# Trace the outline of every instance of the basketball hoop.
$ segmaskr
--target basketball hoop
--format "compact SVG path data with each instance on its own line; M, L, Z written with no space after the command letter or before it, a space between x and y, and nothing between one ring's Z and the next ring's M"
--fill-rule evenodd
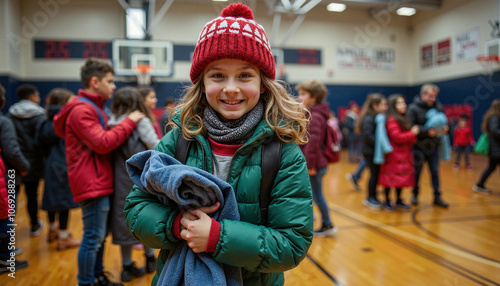
M487 54L483 55L480 55L476 58L478 62L482 65L483 69L483 75L492 75L496 66L498 66L499 62L499 56L497 55L492 55Z
M141 64L134 67L134 71L136 72L137 80L138 85L150 85L151 81L151 76L153 69L154 68L150 65Z

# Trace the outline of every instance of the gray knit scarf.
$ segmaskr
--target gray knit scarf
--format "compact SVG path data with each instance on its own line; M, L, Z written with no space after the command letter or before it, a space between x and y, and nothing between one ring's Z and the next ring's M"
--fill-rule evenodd
M203 117L203 122L207 130L209 137L215 141L221 143L241 144L244 143L252 136L253 132L262 118L264 111L264 105L260 100L255 107L240 118L228 121L221 121L217 112L210 106L205 109Z

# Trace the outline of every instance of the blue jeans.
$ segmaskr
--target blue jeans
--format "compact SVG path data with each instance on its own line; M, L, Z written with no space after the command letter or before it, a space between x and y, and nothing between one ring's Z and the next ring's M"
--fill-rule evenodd
M361 147L361 141L359 140L349 140L348 143L349 160L350 162L354 162L360 159Z
M109 196L96 197L98 198L89 199L79 203L82 211L83 228L84 232L78 255L78 280L80 284L89 284L94 282L95 277L103 273L103 264L104 242L107 232L107 222L110 209L110 200Z
M439 172L438 168L439 160L439 151L436 147L433 152L428 152L420 149L414 146L413 153L414 157L415 175L415 185L413 189L413 193L414 197L417 197L419 192L419 179L424 162L427 161L429 166L429 170L431 175L432 184L434 191L434 197L439 198L441 194L439 187Z
M468 166L470 164L469 155L469 146L467 145L465 146L457 146L457 154L455 162L457 164L461 163L460 162L461 154L464 153L465 155L465 161Z
M317 170L317 174L314 176L310 176L310 181L313 195L313 199L316 204L321 212L322 220L323 225L330 225L332 224L330 219L328 207L324 198L322 190L322 178L326 173L327 167Z
M366 160L363 158L362 158L358 165L358 167L357 169L352 175L353 180L357 182L361 177L361 175L366 166Z

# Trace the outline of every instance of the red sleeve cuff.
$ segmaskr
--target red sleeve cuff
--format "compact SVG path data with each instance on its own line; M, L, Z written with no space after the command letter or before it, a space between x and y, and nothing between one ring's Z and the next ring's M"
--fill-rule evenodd
M220 223L216 221L216 220L212 218L212 220L209 237L208 239L206 253L211 253L215 251L220 237Z
M125 119L125 120L129 119L127 120L131 122L129 123L133 125L131 126L135 129L137 127L137 123L135 122L127 116Z
M181 230L181 226L180 221L182 217L183 211L182 211L178 213L173 222L172 228L171 231L173 236L179 239L181 239L181 235L180 234Z

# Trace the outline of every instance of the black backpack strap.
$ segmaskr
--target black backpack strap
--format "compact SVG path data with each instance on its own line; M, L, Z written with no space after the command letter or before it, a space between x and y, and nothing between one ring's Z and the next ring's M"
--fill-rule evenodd
M261 225L268 226L268 208L270 204L271 200L271 193L275 179L279 170L281 159L281 155L282 143L276 135L272 136L263 144L261 154L261 176L262 176L260 188L259 201L261 217Z
M177 142L175 154L174 158L180 162L180 163L185 164L186 164L189 148L192 141L188 140L180 132Z

